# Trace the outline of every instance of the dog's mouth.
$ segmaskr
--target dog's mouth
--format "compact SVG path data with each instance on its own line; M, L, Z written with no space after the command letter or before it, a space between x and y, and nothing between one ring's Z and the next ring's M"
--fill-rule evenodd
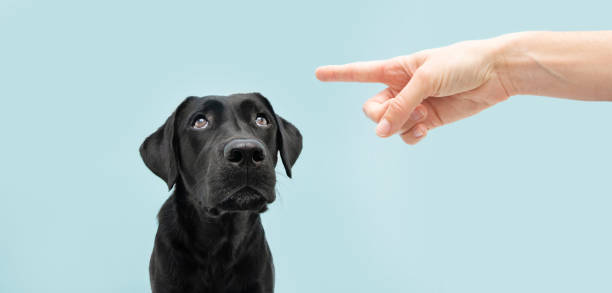
M223 200L217 207L218 209L226 211L251 211L262 212L267 209L267 201L264 195L259 191L249 186L245 186L232 194L228 197Z

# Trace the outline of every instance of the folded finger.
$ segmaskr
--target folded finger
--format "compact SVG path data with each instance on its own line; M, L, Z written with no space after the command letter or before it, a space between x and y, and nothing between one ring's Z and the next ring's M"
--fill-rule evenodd
M422 123L426 125L428 129L431 129L427 125L430 124L429 120L431 119L430 118L428 114L429 112L427 108L424 104L425 103L418 105L409 116L408 120L404 123L402 127L400 128L399 133L403 133L407 131L417 124L418 123Z
M383 137L387 137L399 131L404 124L405 124L416 107L426 98L431 95L431 90L430 81L421 74L417 73L410 81L398 94L394 99L390 101L386 111L378 125L376 131L379 136Z
M423 124L419 123L400 135L403 141L407 144L413 145L417 143L422 140L426 136L428 131L427 127Z
M385 112L387 104L386 104L389 100L393 98L395 94L394 91L389 88L385 88L385 89L366 101L363 105L363 110L366 116L376 123L378 123L380 119Z

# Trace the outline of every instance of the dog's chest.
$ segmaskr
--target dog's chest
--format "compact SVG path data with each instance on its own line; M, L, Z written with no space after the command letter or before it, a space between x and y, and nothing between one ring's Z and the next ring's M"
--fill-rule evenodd
M191 292L249 292L242 290L246 287L253 283L253 273L245 273L233 267L226 267L225 265L217 264L208 264L207 266L203 266L194 271L188 283L192 284L193 287Z

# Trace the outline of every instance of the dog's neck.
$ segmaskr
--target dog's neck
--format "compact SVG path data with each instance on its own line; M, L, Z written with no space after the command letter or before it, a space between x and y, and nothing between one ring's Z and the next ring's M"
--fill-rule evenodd
M174 192L162 207L158 216L160 229L175 232L171 234L174 239L169 239L174 247L196 256L198 260L205 262L213 256L223 255L229 261L238 258L248 246L260 241L265 241L259 213L249 212L235 212L218 215L212 215L198 208L187 199L189 195L178 183Z

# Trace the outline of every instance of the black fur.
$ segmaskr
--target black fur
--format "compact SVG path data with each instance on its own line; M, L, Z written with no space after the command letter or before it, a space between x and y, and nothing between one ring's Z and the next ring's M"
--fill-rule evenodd
M257 93L226 96L189 97L179 105L175 111L160 128L146 139L140 148L142 158L148 168L167 183L168 188L175 190L162 207L158 215L159 225L149 267L152 291L156 293L175 292L274 292L274 272L272 258L265 236L259 214L267 209L267 205L275 200L275 188L276 179L274 168L277 162L277 153L280 153L287 175L291 178L291 168L302 150L302 137L296 127L276 114L267 99ZM209 122L204 129L193 128L194 121L203 117ZM265 126L257 125L254 120L259 116L266 118L269 123ZM237 157L231 157L237 151Z

